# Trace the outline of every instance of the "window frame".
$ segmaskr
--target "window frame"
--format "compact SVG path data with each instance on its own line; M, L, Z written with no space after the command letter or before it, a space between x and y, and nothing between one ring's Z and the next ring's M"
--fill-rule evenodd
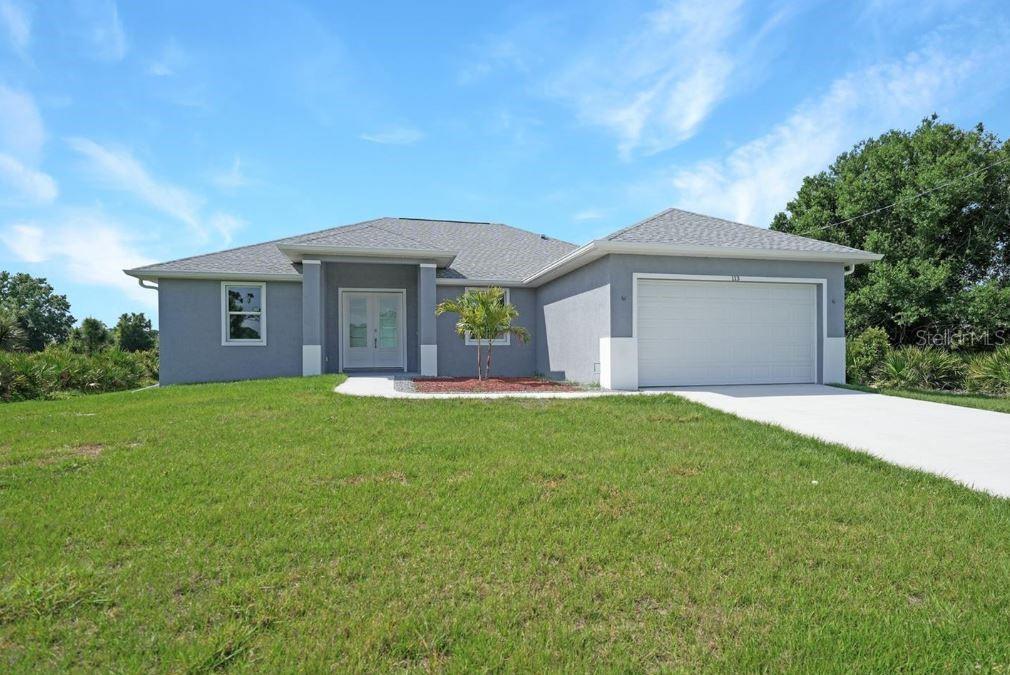
M267 283L263 281L221 281L221 346L267 346ZM228 303L228 287L260 287L260 312L238 311L230 311ZM233 315L255 315L260 317L260 339L231 339L229 332L230 325L229 318Z
M497 339L490 341L490 346L510 346L511 333L506 333L504 338ZM472 338L468 330L465 336L465 345L468 346L488 345L486 341L480 343L476 340ZM468 286L464 288L464 293L473 290L485 290L492 286ZM504 293L503 300L506 304L510 304L510 289L502 287Z

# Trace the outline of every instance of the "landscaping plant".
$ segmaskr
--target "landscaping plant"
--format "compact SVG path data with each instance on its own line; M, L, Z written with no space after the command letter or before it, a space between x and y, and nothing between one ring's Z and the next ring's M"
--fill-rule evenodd
M890 349L890 343L886 332L880 328L870 328L848 341L846 353L847 361L847 381L860 384L867 384L871 383Z
M467 335L477 342L477 380L489 377L492 365L492 350L494 341L511 334L524 343L528 341L530 336L525 328L511 325L518 316L518 309L513 305L505 301L504 289L496 287L490 287L486 289L472 289L465 292L457 298L443 301L436 308L436 314L455 313L460 317L456 325L456 332L465 339ZM487 342L486 362L482 374L481 347L483 341Z
M73 393L96 393L138 388L156 382L158 375L157 352L126 352L116 349L107 349L91 355L78 353L67 346L55 346L40 352L0 352L0 402L58 398Z
M924 389L958 389L963 387L965 374L965 364L962 358L954 353L932 348L909 347L891 350L885 355L873 381L874 385L882 387Z
M14 313L5 309L0 306L0 351L17 351L23 349L27 342L27 335Z
M967 388L972 391L993 395L1002 396L1010 395L1010 346L1004 346L991 353L979 354L973 357L968 364L966 382Z

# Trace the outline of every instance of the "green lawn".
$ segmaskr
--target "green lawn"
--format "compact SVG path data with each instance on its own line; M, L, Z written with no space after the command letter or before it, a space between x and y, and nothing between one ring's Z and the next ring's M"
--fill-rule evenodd
M857 385L834 385L841 387L861 391L935 402L1007 413L1010 413L1010 398L1000 397L994 397L982 395L923 390L881 389Z
M79 668L108 671L245 669L718 670L895 671L1001 669L1010 664L1010 502L668 396L556 400L443 401L355 399L332 394L333 377L174 388L0 406L0 668L8 672Z

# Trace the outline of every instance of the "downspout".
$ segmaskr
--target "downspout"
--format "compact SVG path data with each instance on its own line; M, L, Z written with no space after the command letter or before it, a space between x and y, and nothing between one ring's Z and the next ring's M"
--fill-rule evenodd
M156 291L160 289L157 284L151 285L145 285L145 280L141 278L138 278L138 285L145 289L154 290Z
M852 263L843 266L844 276L848 276L852 274L855 270L856 264Z

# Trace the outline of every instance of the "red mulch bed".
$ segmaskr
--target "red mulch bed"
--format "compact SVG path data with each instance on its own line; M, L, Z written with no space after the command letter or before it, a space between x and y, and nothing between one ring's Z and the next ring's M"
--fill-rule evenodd
M436 377L434 378L417 378L413 380L414 389L419 392L524 392L557 391L576 391L576 387L570 384L529 377L497 377L481 380L475 378L455 377Z

